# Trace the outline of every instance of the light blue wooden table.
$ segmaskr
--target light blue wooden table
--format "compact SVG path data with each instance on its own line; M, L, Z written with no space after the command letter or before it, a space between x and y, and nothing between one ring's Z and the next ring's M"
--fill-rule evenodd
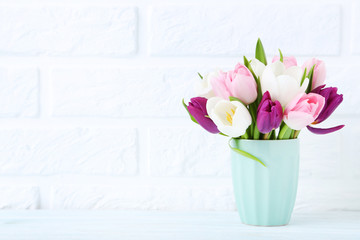
M275 240L288 239L304 240L308 239L315 240L344 240L351 239L360 240L360 212L334 212L299 214L294 214L290 225L282 227L258 227L242 225L236 212L168 212L146 211L142 212L136 211L50 211L46 210L28 211L21 211L1 210L0 215L0 240L22 239L33 240L55 240L59 239L64 240L71 239L78 240L89 239L93 240L128 239L175 240L179 239L190 240L213 240L242 239L247 240L258 239Z

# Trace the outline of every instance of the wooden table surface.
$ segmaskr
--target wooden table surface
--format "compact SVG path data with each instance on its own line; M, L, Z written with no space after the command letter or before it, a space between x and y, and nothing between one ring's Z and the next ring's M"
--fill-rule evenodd
M189 240L213 239L226 240L242 239L246 240L259 239L273 240L290 239L302 240L306 239L319 240L335 240L360 239L360 212L341 211L335 212L293 214L292 220L289 225L280 227L258 227L241 224L240 220L236 212L171 212L149 211L63 211L35 210L25 211L1 210L0 215L0 240L22 239L33 240L54 240L59 239L63 240L72 239L80 240L84 239L99 240L119 239L123 240L132 239L153 239L159 240L163 239L172 240L180 239Z

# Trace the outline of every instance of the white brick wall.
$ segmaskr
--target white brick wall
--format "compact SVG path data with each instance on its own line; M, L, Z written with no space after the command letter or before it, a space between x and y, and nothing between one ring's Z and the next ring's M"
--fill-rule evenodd
M295 54L300 64L309 57L315 56L326 60L328 71L327 84L337 86L345 97L342 105L326 125L345 123L346 127L340 132L325 136L315 136L304 130L301 134L301 166L296 211L330 210L360 210L360 107L360 78L358 72L360 68L360 3L354 0L287 1L283 0L269 1L200 0L195 3L191 0L177 0L169 2L164 0L140 1L123 0L120 4L117 0L32 1L18 0L11 1L0 0L0 208L29 209L45 208L56 209L115 209L198 210L235 210L231 181L229 154L226 137L210 135L190 122L181 104L181 98L192 96L197 71L204 73L217 67L229 69L242 59L243 53L252 58L257 37L261 37L269 58L281 48L284 54Z

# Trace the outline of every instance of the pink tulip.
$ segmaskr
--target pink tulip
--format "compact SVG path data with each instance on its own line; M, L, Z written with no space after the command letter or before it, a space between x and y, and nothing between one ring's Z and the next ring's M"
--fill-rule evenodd
M305 62L302 67L303 69L307 68L307 74L314 65L315 65L313 74L312 87L311 89L314 89L322 85L323 85L324 82L326 77L326 70L325 63L322 61L315 58L312 58Z
M249 104L255 101L257 97L257 86L254 78L249 70L242 64L238 63L235 67L235 69L230 71L226 73L220 71L218 77L210 79L213 90L216 96L223 98L228 100L230 95L241 100L244 104Z
M288 68L293 66L297 66L297 61L295 57L291 56L287 57L283 57L283 62L285 66L285 68ZM274 56L272 60L272 62L275 62L280 60L280 57L278 56Z
M325 102L325 98L318 94L314 93L304 94L306 93L301 93L292 100L286 107L284 113L284 122L291 128L295 130L299 130L305 127L315 121L315 120L319 115L324 106Z
M241 100L244 104L249 104L255 101L257 97L257 85L253 76L249 70L250 69L246 68L243 64L238 63L233 71L229 71L227 74L227 77L225 81L228 88L231 94L231 96L235 97Z
M213 91L216 97L217 96L228 100L231 95L231 94L226 85L226 82L225 82L227 75L227 73L222 71L218 71L217 73L212 75L209 80L212 87Z

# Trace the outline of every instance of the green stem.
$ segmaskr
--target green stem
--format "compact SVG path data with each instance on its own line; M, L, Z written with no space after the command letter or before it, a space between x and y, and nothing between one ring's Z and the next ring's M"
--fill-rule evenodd
M278 137L278 139L289 139L290 137L290 136L292 129L290 129L285 123L284 125L280 131Z
M264 140L268 140L271 135L271 132L264 134L263 140L264 138Z
M244 133L241 137L241 139L248 139L249 137L246 131L245 134Z
M273 130L268 133L264 134L263 138L264 140L268 140L272 138L271 137L273 134L275 130Z
M276 138L276 134L275 130L273 130L271 136L270 134L270 138L271 140L275 140Z
M296 130L295 129L293 138L296 139L298 136L300 132L300 130Z
M294 136L295 130L291 130L290 134L290 138L294 138Z
M260 133L257 127L256 123L255 122L254 133L253 139L258 140L260 137Z
M249 127L248 126L247 132L250 139L253 137L254 133L254 125L253 121Z

